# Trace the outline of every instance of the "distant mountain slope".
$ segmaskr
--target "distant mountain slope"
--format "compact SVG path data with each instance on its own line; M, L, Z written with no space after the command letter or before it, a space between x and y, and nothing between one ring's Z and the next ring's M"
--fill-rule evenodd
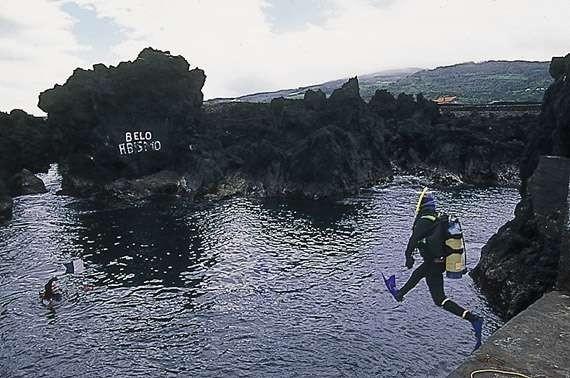
M553 80L548 72L549 62L507 61L488 61L481 63L465 63L428 70L420 71L387 85L386 89L394 93L422 93L427 97L433 99L443 95L457 96L457 102L469 104L474 103L486 103L494 101L541 101L545 91Z
M328 97L333 90L341 87L349 78L342 78L336 80L325 82L325 83L296 88L279 90L277 91L256 93L233 98L221 98L211 99L207 101L211 103L232 101L249 102L268 102L277 97L283 97L291 99L302 98L305 92L310 89L314 90L321 89ZM373 95L376 89L380 88L384 88L388 85L406 77L421 70L420 68L404 68L406 69L386 70L371 74L359 75L358 77L360 85L361 95L363 92L370 93L369 98Z
M480 63L469 62L427 70L412 68L384 71L359 76L361 96L367 100L372 96L377 89L386 89L394 94L405 93L411 94L422 93L428 98L433 99L443 95L457 96L457 102L466 104L481 103L486 103L494 101L541 101L545 91L552 81L548 72L549 62L511 61L489 61ZM344 78L311 86L245 95L239 97L207 100L211 103L232 101L249 102L268 102L277 97L294 98L301 98L308 89L320 89L328 95L335 89L341 86L347 79Z

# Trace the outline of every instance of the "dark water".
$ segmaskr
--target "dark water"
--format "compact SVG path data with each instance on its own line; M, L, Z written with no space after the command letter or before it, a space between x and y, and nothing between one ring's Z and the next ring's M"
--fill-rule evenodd
M399 305L387 294L380 279L380 271L395 272L401 283L409 274L403 266L403 251L409 234L418 187L397 183L333 204L233 199L197 210L176 202L158 203L145 208L107 211L97 211L85 202L54 194L60 182L54 170L44 177L51 193L17 198L13 220L0 228L0 376L138 376L201 375L205 376L242 375L271 376L444 376L468 356L474 344L469 324L434 306L423 282ZM469 267L474 267L482 244L510 217L519 194L514 189L488 189L436 194L439 202L462 217L469 249ZM486 337L501 324L477 291L469 277L459 280L446 280L447 295L486 316ZM80 256L86 263L85 273L60 278L66 299L52 310L38 302L38 292L49 278L61 270L61 263Z

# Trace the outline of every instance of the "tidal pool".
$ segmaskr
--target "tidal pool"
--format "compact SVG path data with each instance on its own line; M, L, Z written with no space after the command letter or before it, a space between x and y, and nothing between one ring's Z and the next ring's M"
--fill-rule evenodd
M61 181L54 167L43 177L50 193L16 198L13 220L0 227L0 376L311 376L444 376L470 354L475 341L468 323L434 306L423 281L400 305L384 289L380 272L395 273L400 283L409 276L402 257L413 221L413 210L419 187L403 179L336 203L237 198L198 207L179 201L157 201L145 207L117 210L99 209L87 201L55 195ZM435 193L439 206L458 215L462 221L468 249L468 267L475 267L483 243L511 217L519 195L515 189L491 188ZM469 278L445 281L447 296L485 316L484 338L502 324ZM60 276L65 300L52 310L40 304L37 295L49 278L63 271L61 263L81 257L87 269L82 274Z

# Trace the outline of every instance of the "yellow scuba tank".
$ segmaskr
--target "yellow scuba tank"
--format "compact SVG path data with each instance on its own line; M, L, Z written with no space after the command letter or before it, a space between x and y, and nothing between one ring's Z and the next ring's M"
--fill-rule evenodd
M446 277L455 279L460 278L467 272L466 265L466 254L461 224L457 217L443 213L436 216L430 215L426 215L421 218L429 219L434 222L438 222L435 229L430 236L422 241L428 249L430 245L435 247L430 252L439 258L445 258ZM426 186L420 194L416 206L416 217L420 212L425 198L429 198L430 194ZM432 205L435 211L435 204L432 197Z
M445 260L446 270L446 277L454 279L461 278L463 274L467 272L466 265L466 256L465 247L461 225L459 221L456 217L449 217L448 221L447 234L444 242L448 255Z

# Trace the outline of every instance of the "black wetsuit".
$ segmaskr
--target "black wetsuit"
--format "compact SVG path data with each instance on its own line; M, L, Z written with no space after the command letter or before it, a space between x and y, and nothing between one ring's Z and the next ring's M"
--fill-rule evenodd
M425 278L428 287L432 298L435 304L454 314L470 321L473 320L473 315L457 304L446 297L444 292L443 277L443 273L445 270L445 260L440 258L435 258L433 254L428 251L422 240L431 234L435 224L434 220L422 217L437 217L437 212L429 210L422 210L417 216L413 227L413 231L408 243L405 254L407 260L411 259L413 251L418 248L424 261L419 267L415 269L408 280L398 292L399 300L402 300L407 293L418 284L421 279Z

